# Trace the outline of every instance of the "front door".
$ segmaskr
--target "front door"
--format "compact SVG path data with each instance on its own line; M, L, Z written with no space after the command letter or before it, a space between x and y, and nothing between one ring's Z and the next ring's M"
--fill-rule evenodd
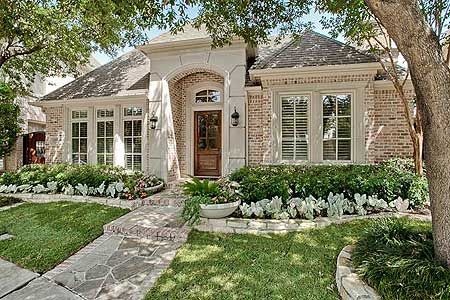
M194 113L195 124L194 131L195 140L194 153L194 176L217 177L221 176L221 111L199 111Z

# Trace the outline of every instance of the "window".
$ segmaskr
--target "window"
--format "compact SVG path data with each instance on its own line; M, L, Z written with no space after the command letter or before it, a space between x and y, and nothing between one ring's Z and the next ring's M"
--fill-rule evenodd
M327 160L350 161L351 159L352 138L351 117L351 94L333 94L331 95L322 95L323 113L323 160Z
M44 157L45 155L45 141L36 141L36 156L40 158Z
M87 110L80 110L78 111L72 111L72 163L77 164L87 164L87 135L88 137L87 128Z
M203 90L201 91L196 93L195 98L195 103L217 103L221 101L220 96L220 92L216 90Z
M4 158L2 157L0 157L0 171L4 171L5 169Z
M138 116L142 116L142 108L133 107L129 108L125 108L124 111L125 116L124 125L124 132L125 154L125 168L132 170L142 170L142 119ZM133 113L138 112L138 115Z
M292 160L303 161L308 160L308 114L309 96L287 96L285 97L281 97L281 156L282 160Z
M97 163L102 164L113 165L113 158L114 128L114 119L113 121L114 113L114 109L98 109L97 112Z

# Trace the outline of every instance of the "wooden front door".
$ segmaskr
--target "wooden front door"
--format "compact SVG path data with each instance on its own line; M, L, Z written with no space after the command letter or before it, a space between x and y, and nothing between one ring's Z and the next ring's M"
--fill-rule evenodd
M45 132L34 132L28 134L24 136L24 164L45 164Z
M194 176L217 177L221 176L221 130L222 122L221 111L199 111L194 113L195 125L194 130L194 144L195 142L194 151Z

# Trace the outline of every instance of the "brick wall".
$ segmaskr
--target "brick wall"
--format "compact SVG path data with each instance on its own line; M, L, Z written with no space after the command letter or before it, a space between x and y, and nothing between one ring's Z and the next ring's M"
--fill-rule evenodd
M262 91L258 93L252 92L248 97L248 165L254 165L264 163L272 163L272 129L271 118L272 110L271 87L276 86L297 86L302 91L302 84L321 83L342 83L345 89L345 82L367 82L364 92L365 116L366 162L376 162L395 157L411 157L412 147L404 117L402 103L393 89L387 88L374 90L373 75L369 74L360 74L358 75L322 75L306 77L295 76L261 81ZM413 90L407 92L408 97L413 98Z
M57 163L61 163L62 159L64 143L65 136L64 127L64 112L63 107L56 107L47 107L43 110L47 117L46 125L45 158L46 163L50 164Z
M9 154L5 156L4 161L5 172L6 171L13 171L23 166L23 137L19 136L16 141L12 150Z
M224 81L222 76L207 70L201 69L193 69L179 74L169 81L169 87L172 111L174 139L169 129L168 151L169 163L169 181L177 179L178 174L185 175L188 173L188 169L186 155L186 105L187 101L192 101L192 99L188 99L187 91L194 85L201 82L215 82L223 85Z

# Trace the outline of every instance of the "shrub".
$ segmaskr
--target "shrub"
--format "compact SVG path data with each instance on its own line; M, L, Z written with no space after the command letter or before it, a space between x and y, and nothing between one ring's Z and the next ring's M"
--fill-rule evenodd
M243 201L247 203L256 202L263 199L271 199L276 196L280 196L285 203L292 198L305 198L311 196L318 198L326 198L330 193L341 194L348 198L352 198L354 194L376 195L380 198L390 202L399 197L403 199L409 199L411 204L415 207L422 206L428 197L428 189L425 177L420 177L414 174L413 166L409 160L396 160L374 165L292 165L245 167L235 170L228 178L239 183Z
M17 192L54 193L63 192L67 194L71 194L75 193L83 195L108 195L112 197L119 195L129 199L146 196L145 188L155 186L163 182L162 180L152 175L145 175L140 172L131 172L119 167L104 165L83 165L61 164L55 164L51 165L27 165L15 172L6 172L0 178L0 190L5 190L8 192ZM5 189L6 185L11 188Z
M430 223L414 221L406 219L382 219L374 222L368 227L356 244L352 254L354 264L358 272L367 283L378 291L383 299L450 299L450 270L436 261L434 257L432 234Z
M187 182L183 184L183 189L185 194L189 196L206 196L211 198L214 197L218 196L220 193L219 185L215 182L207 179L201 180L197 178L193 177L192 180Z
M182 218L190 225L192 225L197 224L200 218L200 204L210 204L211 202L211 198L207 196L194 196L190 197L185 200L182 212Z

